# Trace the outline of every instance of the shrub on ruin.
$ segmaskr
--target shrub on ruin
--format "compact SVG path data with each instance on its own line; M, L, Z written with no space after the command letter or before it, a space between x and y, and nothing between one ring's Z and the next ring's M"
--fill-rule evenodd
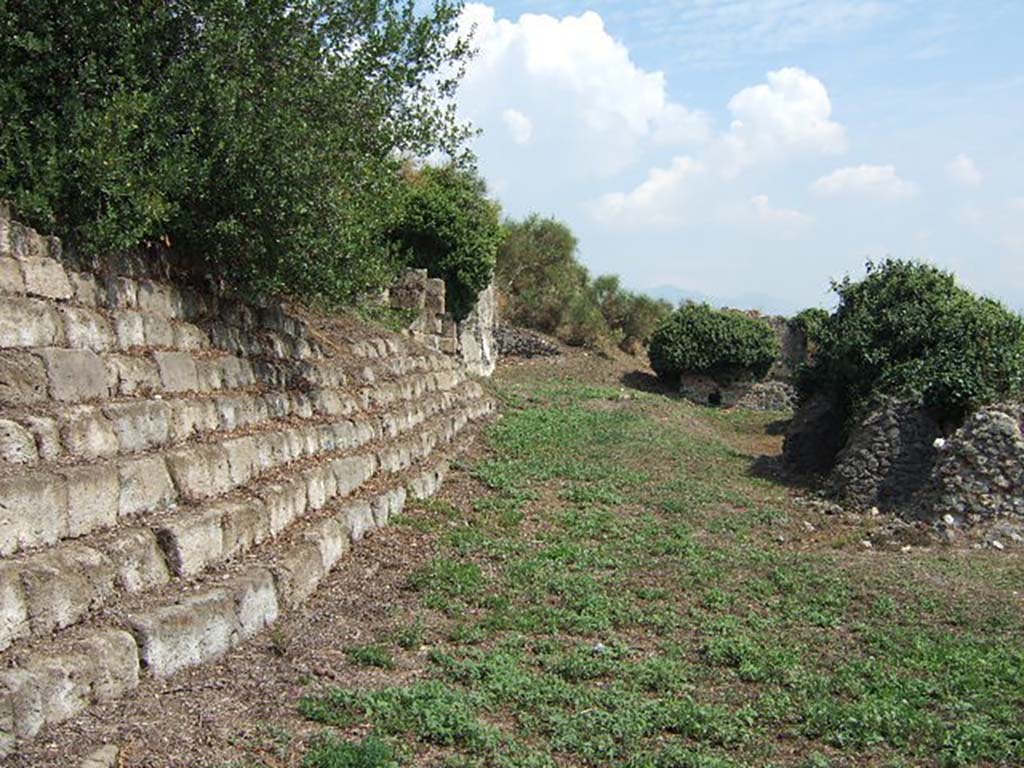
M761 378L766 374L779 353L777 337L769 325L740 311L714 308L706 304L690 303L682 306L669 316L654 333L650 343L649 356L653 369L663 379L674 381L682 374L703 374L723 382L746 377Z
M475 305L478 295L492 280L497 251L502 238L498 205L487 197L485 184L477 174L449 165L407 171L401 213L391 236L398 248L407 254L413 266L426 268L431 276L445 279L447 307L458 320L464 317Z
M1020 394L1024 388L1024 319L995 300L979 296L956 284L953 274L926 264L891 259L868 264L865 279L855 282L848 277L832 285L840 304L821 329L815 361L799 376L799 388L804 399L816 394L826 397L849 422L860 417L883 397L901 397L922 403L948 424L960 421L969 410L985 403Z
M402 157L442 152L459 156L467 133L454 118L451 96L470 48L456 33L461 4L455 0L362 2L358 0L197 0L187 3L159 0L24 0L0 5L0 198L9 198L22 220L92 252L114 251L161 239L213 263L229 283L254 291L341 300L386 285L402 264L387 236L399 212Z

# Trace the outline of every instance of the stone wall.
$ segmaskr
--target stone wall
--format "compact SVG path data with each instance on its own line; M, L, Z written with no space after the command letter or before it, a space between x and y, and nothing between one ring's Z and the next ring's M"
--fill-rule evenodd
M928 502L934 515L975 516L984 518L1012 516L1024 517L1024 407L1023 403L1003 403L983 408L974 414L947 440L941 440L938 445L938 457L931 477L932 489Z
M126 694L148 675L165 676L216 657L267 627L280 613L301 603L354 543L386 523L408 499L434 493L469 424L487 417L493 407L461 364L406 338L355 325L340 333L337 321L276 305L251 305L203 288L203 280L179 270L164 253L93 260L62 254L60 244L19 224L0 208L0 651L0 754L87 707Z
M388 292L387 300L392 308L414 310L417 314L408 329L413 338L431 348L459 359L471 374L487 377L493 373L497 360L497 347L494 336L497 320L497 304L494 287L490 285L479 294L476 304L468 316L457 322L446 309L446 286L442 279L429 277L426 269L408 269Z

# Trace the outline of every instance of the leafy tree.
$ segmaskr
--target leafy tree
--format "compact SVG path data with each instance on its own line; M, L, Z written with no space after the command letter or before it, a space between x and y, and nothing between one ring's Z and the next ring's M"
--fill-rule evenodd
M715 309L706 304L689 303L682 306L665 320L652 337L649 352L652 367L660 377L673 381L683 373L705 374L721 381L727 381L738 376L764 377L778 355L778 339L769 325L740 311Z
M451 97L470 49L455 35L460 2L436 0L428 7L410 0L140 0L10 0L0 3L0 115L0 191L29 222L95 251L128 248L143 240L169 239L219 266L229 280L254 290L343 299L385 283L400 266L387 235L399 213L401 156L441 151L460 156L466 132L455 122Z
M857 283L848 277L832 286L841 299L838 308L823 325L815 361L799 376L802 395L824 394L847 419L857 419L882 395L913 398L934 409L939 417L956 423L973 407L1021 392L1024 387L1024 319L994 300L980 297L957 285L953 275L930 265L891 259L867 265L867 276Z
M408 170L401 217L391 236L398 246L408 252L413 264L427 268L431 275L445 279L447 304L456 318L462 318L474 307L478 294L491 282L497 250L502 237L498 205L486 196L486 185L476 174L452 166Z

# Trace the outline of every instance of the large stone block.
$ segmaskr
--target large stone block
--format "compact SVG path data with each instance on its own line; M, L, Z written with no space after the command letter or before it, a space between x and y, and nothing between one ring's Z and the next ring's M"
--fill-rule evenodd
M370 478L375 473L377 466L375 458L371 456L355 456L336 459L331 463L331 468L334 472L337 486L337 495L343 497L348 496Z
M144 314L143 321L146 344L151 347L166 348L173 348L175 344L175 338L174 325L166 318L158 315Z
M170 476L165 460L159 456L147 456L136 459L123 460L119 464L120 490L118 509L119 517L126 517L165 508L177 501L177 493Z
M63 338L63 331L59 317L54 309L46 302L38 299L7 296L0 303L0 346L5 348L44 347L60 343Z
M143 279L139 281L137 295L138 307L144 311L169 318L176 318L181 316L183 312L183 304L181 296L177 289L170 285Z
M180 496L189 500L198 501L222 494L231 489L233 485L226 451L220 446L211 445L178 450L169 454L167 458L167 466Z
M293 607L301 603L314 592L325 574L320 546L314 541L304 541L290 548L276 559L271 568L274 575L279 600L287 606Z
M114 592L115 566L105 555L89 547L67 546L34 556L25 561L21 569L21 576L32 634L41 635L76 624L91 609L105 604Z
M121 452L127 453L144 451L164 445L169 440L172 407L165 402L152 400L140 402L117 403L104 406L103 411L116 435Z
M399 487L374 498L371 504L374 521L377 527L383 527L389 524L390 519L401 513L404 507L408 491L403 487Z
M53 399L68 402L75 402L110 397L110 378L103 361L97 354L91 351L48 348L39 352L46 368L50 389L50 394Z
M55 418L46 416L27 416L22 419L23 426L32 434L40 460L51 461L59 459L64 452L59 433L59 424Z
M306 484L299 478L292 478L282 483L271 485L262 490L261 497L267 509L271 534L275 536L286 528L295 520L304 515L307 507Z
M216 407L212 401L204 400L181 399L171 402L172 412L170 426L170 439L176 442L185 441L196 435L201 435L218 430L220 424Z
M21 581L20 572L17 566L10 564L0 564L0 651L6 650L14 641L29 636L30 630L28 608Z
M39 461L38 450L33 436L30 431L18 423L4 419L0 419L0 462L12 464L33 464Z
M114 331L118 345L123 351L145 346L146 342L145 332L142 313L131 310L118 310L112 313Z
M171 577L164 555L152 530L148 528L135 528L120 531L108 542L104 545L104 552L114 565L115 571L115 583L117 588L129 593L140 592L166 584Z
M120 486L118 467L113 463L99 465L76 467L60 470L67 482L68 494L68 537L78 537L100 528L115 527L118 517Z
M53 544L67 535L67 516L68 500L66 481L56 475L43 472L32 473L0 479L0 555L8 555L25 548Z
M83 349L95 351L104 351L114 348L117 342L115 335L108 321L104 317L94 310L72 306L60 306L58 310L62 318L66 338L68 346L75 349Z
M353 543L359 542L370 532L375 529L376 525L371 505L366 501L358 501L344 505L339 516L344 522L344 527Z
M187 577L199 574L209 566L222 560L224 556L222 525L223 510L219 508L206 508L170 519L158 525L155 529L158 541L174 574Z
M100 289L99 283L95 275L89 272L79 272L69 271L68 276L73 292L73 298L76 303L92 307L102 304L105 296Z
M269 538L270 534L269 514L264 504L256 499L248 499L243 501L222 503L218 505L221 512L223 549L224 557L232 557L246 552Z
M10 294L21 294L25 292L25 284L20 262L10 257L0 256L0 292Z
M157 677L166 677L182 669L212 660L226 653L239 638L241 630L235 612L234 600L224 589L212 589L202 594L185 598L178 604L156 608L130 617L129 626L140 648L139 653L144 665Z
M108 305L111 309L128 308L135 308L138 303L138 287L137 282L127 277L111 276L106 279L105 284Z
M173 326L173 344L175 348L188 351L201 350L211 347L209 338L201 329L194 325L189 323L178 323Z
M250 435L226 440L222 442L221 447L227 456L230 480L233 485L240 486L249 482L259 470L259 465L256 440Z
M72 298L73 290L67 275L61 263L49 258L31 258L22 261L22 266L26 292L30 294L50 299L66 300Z
M260 567L253 567L226 582L224 588L233 596L236 616L240 629L240 639L248 639L272 624L278 618L279 608L273 574L267 569Z
M88 460L117 455L119 444L113 426L98 407L88 406L78 406L67 409L60 418L60 433L62 444L67 452L77 458Z
M154 352L153 357L158 367L162 384L166 390L173 392L195 391L199 389L199 383L195 361L188 353L174 352Z
M129 396L143 395L161 390L161 383L158 369L156 363L147 358L124 355L115 355L108 358L108 377L116 383L117 391L120 395Z

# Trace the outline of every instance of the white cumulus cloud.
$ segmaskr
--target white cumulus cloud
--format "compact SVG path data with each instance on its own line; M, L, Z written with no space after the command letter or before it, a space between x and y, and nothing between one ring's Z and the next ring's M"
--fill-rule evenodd
M692 182L704 172L701 164L689 157L675 157L668 168L654 168L649 171L647 178L632 190L626 193L612 193L604 195L594 207L593 213L597 220L610 225L643 225L666 226L676 225L685 219L685 206L692 193Z
M542 134L550 144L559 146L578 163L574 170L590 175L608 175L621 170L652 144L700 143L710 137L711 119L670 99L664 73L644 70L632 60L629 50L609 34L600 15L591 11L559 18L543 14L524 14L516 20L500 19L492 7L473 2L464 8L459 24L464 34L470 34L478 54L469 64L459 92L460 113L486 132L498 126L521 137L509 120L522 123L503 110L511 102L523 116L529 115L534 141Z
M767 73L766 82L743 89L730 98L728 107L734 118L728 132L720 141L719 160L726 175L735 175L746 166L787 153L802 152L830 155L846 152L847 140L845 127L832 119L832 104L826 88L820 80L799 68L789 67Z
M955 181L965 186L976 187L980 185L983 179L983 176L971 158L965 154L961 153L949 162L946 166L946 172L949 177Z
M807 229L814 222L811 217L795 209L777 208L770 204L768 196L763 194L752 197L750 201L750 207L754 220L758 223L772 228L776 228L784 234L795 235Z
M502 118L514 143L522 145L528 143L532 137L533 129L532 121L520 111L513 109L505 109L502 114Z
M867 197L889 202L894 202L910 198L916 195L917 191L916 185L899 177L893 165L869 165L864 164L838 169L814 182L811 189L816 193L824 196L855 195Z

